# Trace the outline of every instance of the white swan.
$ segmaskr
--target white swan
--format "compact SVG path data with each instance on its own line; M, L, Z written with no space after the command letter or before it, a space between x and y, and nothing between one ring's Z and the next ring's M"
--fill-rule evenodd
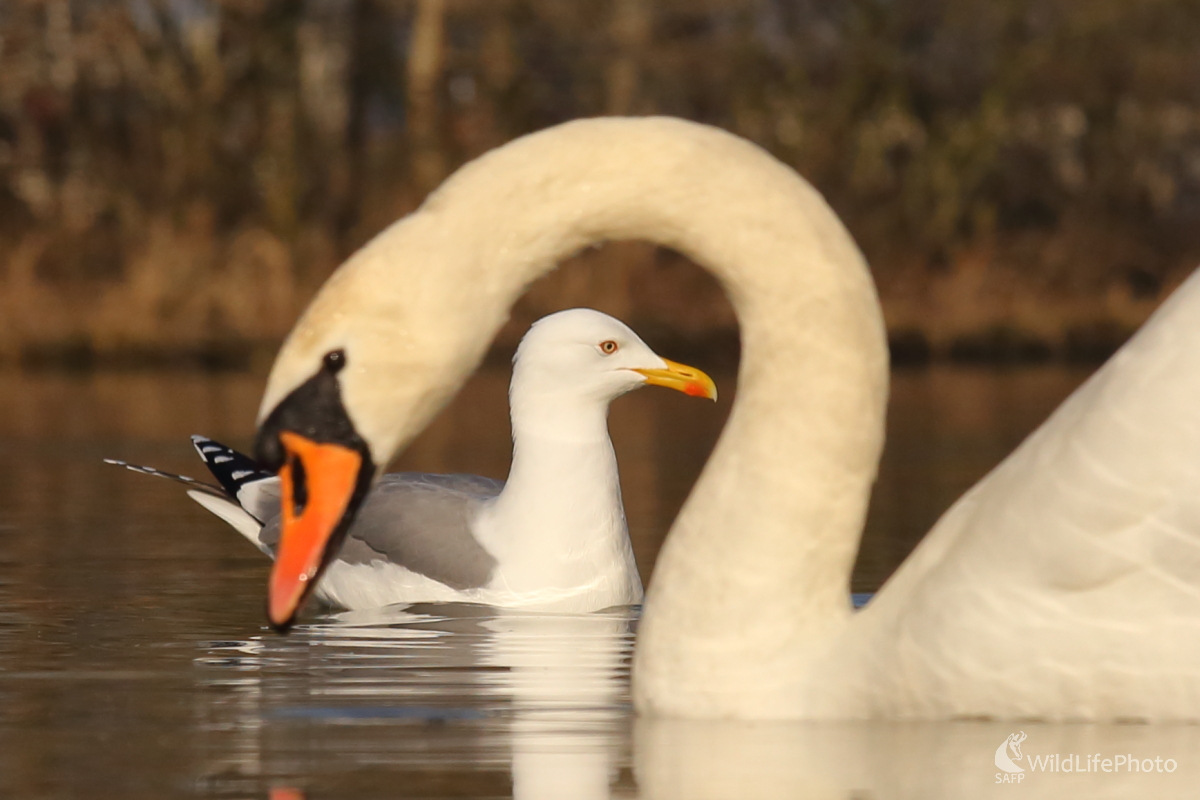
M851 615L847 584L882 441L888 359L880 310L866 265L839 221L811 186L759 148L719 130L671 119L604 119L574 122L514 141L459 170L413 214L387 229L341 267L312 304L279 354L261 407L258 453L274 466L304 455L287 449L288 431L304 430L315 441L350 444L362 457L333 481L309 469L309 494L322 481L330 492L312 517L324 525L341 525L381 465L425 424L477 363L516 296L562 257L600 239L646 239L681 250L720 278L740 319L743 344L738 396L724 432L666 542L647 601L633 672L638 710L659 715L738 718L989 717L1200 719L1200 349L1193 340L1200 308L1200 279L1187 282L1144 329L1010 458L951 509L865 611ZM327 353L344 351L347 368L314 392Z

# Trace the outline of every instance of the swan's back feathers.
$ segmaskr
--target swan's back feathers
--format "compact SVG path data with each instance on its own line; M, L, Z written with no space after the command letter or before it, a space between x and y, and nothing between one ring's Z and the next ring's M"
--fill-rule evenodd
M851 694L863 698L862 714L934 717L962 715L1104 719L1200 719L1200 275L1192 275L1132 339L996 469L951 508L856 621L845 640L863 669Z
M459 590L477 588L487 585L497 561L477 540L470 523L484 504L500 493L504 483L479 476L455 474L391 473L382 476L372 489L356 517L338 557L339 561L351 564L391 563ZM262 538L265 545L273 550L278 545L280 522L276 512L264 527Z

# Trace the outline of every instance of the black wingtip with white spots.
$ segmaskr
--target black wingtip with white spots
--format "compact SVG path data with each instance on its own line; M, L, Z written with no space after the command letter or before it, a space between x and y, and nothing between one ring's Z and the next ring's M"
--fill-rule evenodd
M191 439L196 450L214 477L230 497L237 498L242 487L249 483L273 477L273 473L264 470L251 458L227 446L203 436L193 435Z

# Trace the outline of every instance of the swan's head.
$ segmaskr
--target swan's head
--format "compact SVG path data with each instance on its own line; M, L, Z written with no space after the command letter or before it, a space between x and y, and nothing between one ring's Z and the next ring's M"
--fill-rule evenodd
M404 373L384 375L386 361L379 359L389 348L364 346L361 339L350 339L344 346L334 339L298 357L290 357L283 367L306 376L274 406L264 409L256 446L257 459L267 468L278 471L281 484L282 536L269 583L268 618L278 630L289 628L323 570L336 555L357 510L368 493L380 463L386 463L393 447L375 432L387 427L379 417L388 404L380 400L395 396ZM579 400L604 404L624 393L646 384L670 387L690 395L717 399L713 381L699 370L660 358L625 324L594 310L576 309L552 315L536 323L522 341L514 364L513 405L550 399L542 408ZM430 347L415 348L428 363L437 351ZM413 362L407 371L420 377L420 364Z
M606 404L617 397L645 385L665 386L694 396L716 400L716 388L711 379L700 370L667 360L657 355L627 325L612 317L591 309L572 309L550 315L535 323L522 340L514 360L511 400L515 412L521 404L544 405L575 402Z

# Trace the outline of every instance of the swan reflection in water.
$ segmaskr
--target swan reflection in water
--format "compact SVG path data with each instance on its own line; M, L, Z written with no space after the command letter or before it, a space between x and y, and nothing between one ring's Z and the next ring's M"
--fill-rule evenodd
M246 641L212 643L198 660L201 727L207 732L201 784L260 797L264 786L307 788L315 796L375 796L382 788L451 796L508 796L526 800L546 798L629 798L695 800L707 798L834 798L1093 797L1192 797L1200 772L1200 725L1041 724L1034 721L747 723L635 719L629 700L629 665L636 622L636 608L581 615L522 613L473 605L352 612L325 617L285 638L269 634ZM1008 760L1025 771L1011 774L997 768L997 748L1019 731L1026 737ZM1045 772L1037 768L1054 754L1073 771ZM1120 771L1104 771L1104 759L1126 758ZM1155 758L1173 763L1175 771L1155 768ZM1140 761L1135 772L1127 766L1130 756Z

